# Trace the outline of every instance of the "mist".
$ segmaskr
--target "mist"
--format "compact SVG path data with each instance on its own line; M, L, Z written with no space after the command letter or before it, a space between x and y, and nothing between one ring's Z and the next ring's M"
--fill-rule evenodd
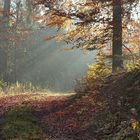
M75 80L79 79L83 76L85 75L87 69L87 65L94 62L95 55L95 51L87 51L86 53L79 49L69 50L65 49L69 46L64 42L57 42L56 40L46 41L44 39L46 36L56 34L56 30L54 29L47 29L45 30L37 30L30 34L30 36L25 39L21 44L21 48L23 48L26 46L25 51L26 55L25 55L24 59L18 59L18 63L17 76L16 76L18 81L26 83L27 82L31 82L34 84L40 85L50 90L57 91L69 92L73 91L74 87L76 83Z

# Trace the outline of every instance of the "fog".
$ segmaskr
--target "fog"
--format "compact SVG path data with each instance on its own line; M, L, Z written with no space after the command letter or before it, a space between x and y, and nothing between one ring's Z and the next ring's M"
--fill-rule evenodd
M37 30L32 33L28 38L21 43L22 48L26 46L25 54L26 52L26 56L24 59L20 59L18 60L19 66L17 75L17 79L21 81L22 82L31 82L34 84L38 84L50 90L57 91L69 92L73 91L75 84L75 80L80 78L85 74L87 69L87 65L94 62L95 55L95 51L89 51L85 52L79 49L67 50L66 49L68 45L66 43L62 42L58 42L54 40L48 41L43 40L46 36L55 34L57 32L53 29L46 29L44 30Z

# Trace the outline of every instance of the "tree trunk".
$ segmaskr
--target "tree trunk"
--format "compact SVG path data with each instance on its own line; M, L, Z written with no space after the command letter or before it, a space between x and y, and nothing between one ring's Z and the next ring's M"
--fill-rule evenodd
M115 72L118 70L123 69L123 65L122 50L122 0L113 0L113 40L112 44L113 44L112 52L113 58L112 67L112 71Z
M26 26L29 27L31 26L32 21L31 17L32 19L31 15L32 17L32 1L30 0L26 0L27 13L26 22Z
M7 57L9 42L9 36L8 38L9 32L8 34L9 30L9 26L10 12L10 8L11 0L4 0L3 16L2 19L2 26L0 27L1 29L1 31L3 35L1 40L0 53L0 77L2 77L6 82L7 80Z

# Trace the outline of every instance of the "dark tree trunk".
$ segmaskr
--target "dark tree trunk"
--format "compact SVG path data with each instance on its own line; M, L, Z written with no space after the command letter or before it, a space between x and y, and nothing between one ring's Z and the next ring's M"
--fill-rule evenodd
M122 0L113 0L113 43L112 41L113 46L112 50L113 58L112 67L112 71L115 72L119 69L123 69L123 65L122 50Z
M8 38L9 32L8 34L9 30L9 22L10 12L10 8L11 0L4 0L4 6L3 11L2 24L0 28L1 28L1 34L3 34L2 38L1 38L0 53L0 77L2 77L6 82L7 80L7 57L9 42L9 36Z

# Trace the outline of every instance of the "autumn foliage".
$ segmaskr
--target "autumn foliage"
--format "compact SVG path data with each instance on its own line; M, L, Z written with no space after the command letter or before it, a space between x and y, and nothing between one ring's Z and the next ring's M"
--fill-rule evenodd
M104 139L122 139L127 138L138 139L140 134L139 122L140 120L139 116L140 114L139 102L140 84L140 73L138 68L132 71L127 73L116 74L110 75L99 80L97 79L90 81L92 84L83 90L81 94L79 90L78 94L69 97L59 96L45 96L39 97L39 95L30 95L8 96L0 98L1 110L2 110L1 115L2 116L11 108L16 105L21 104L21 103L27 106L32 114L34 114L44 130L50 138L64 139L66 140L70 138L76 140L84 140L88 139L92 140L97 139L97 140Z

